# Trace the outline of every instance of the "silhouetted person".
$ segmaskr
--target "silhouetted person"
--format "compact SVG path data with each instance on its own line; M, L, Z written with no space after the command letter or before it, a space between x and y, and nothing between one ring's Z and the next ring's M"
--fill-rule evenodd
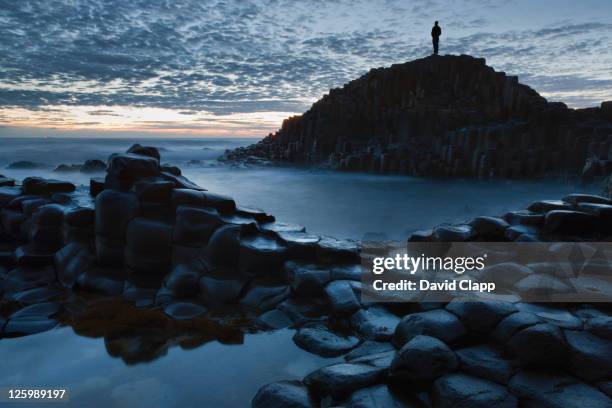
M441 35L441 29L439 25L438 26L438 21L435 21L435 23L432 29L431 33L433 45L434 53L434 55L438 55L439 42L439 38Z

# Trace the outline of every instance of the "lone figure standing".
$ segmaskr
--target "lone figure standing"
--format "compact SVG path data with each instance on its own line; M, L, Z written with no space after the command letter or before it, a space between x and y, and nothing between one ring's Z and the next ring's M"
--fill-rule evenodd
M441 29L439 25L438 26L438 21L435 21L435 23L432 29L431 33L433 45L434 53L434 55L438 55L439 42L439 38L441 35Z

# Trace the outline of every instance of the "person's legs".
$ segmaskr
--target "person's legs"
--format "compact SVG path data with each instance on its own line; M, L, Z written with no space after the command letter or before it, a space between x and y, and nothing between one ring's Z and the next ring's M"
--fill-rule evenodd
M433 41L434 55L436 55L438 54L438 50L439 40L438 38L434 38Z

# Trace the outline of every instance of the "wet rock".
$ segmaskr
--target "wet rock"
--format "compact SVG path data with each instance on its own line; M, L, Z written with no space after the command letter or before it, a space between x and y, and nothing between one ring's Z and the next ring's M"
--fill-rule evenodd
M116 269L95 267L86 271L78 276L77 281L78 287L87 290L113 296L120 296L123 292L125 277L125 271L121 269Z
M353 336L346 336L337 334L332 331L325 325L321 323L312 323L303 326L297 331L293 338L294 342L300 347L312 353L328 357L337 356L348 352L359 344L359 339Z
M351 314L360 309L361 305L349 281L337 280L331 282L326 285L324 290L333 312L339 314L344 315Z
M285 272L289 280L293 293L298 296L309 297L320 296L324 294L324 289L331 277L329 269L323 269L316 265L297 263L293 261L290 261L285 264Z
M501 408L514 408L518 406L518 402L515 396L509 393L505 387L490 381L460 373L450 374L438 379L434 384L432 399L434 406L442 408L450 407L457 408L488 408L493 406Z
M563 328L572 329L580 329L582 326L582 320L571 313L569 311L557 308L535 304L523 303L517 303L516 306L522 312L532 313L545 321Z
M90 178L90 187L89 191L91 196L95 197L101 192L105 189L105 179L100 177Z
M123 298L131 302L138 308L149 308L154 306L158 290L149 288L143 288L126 281L124 284L123 292L122 294ZM170 303L170 301L163 303Z
M486 333L493 329L502 319L512 313L518 311L512 303L496 301L464 301L460 299L453 299L446 307L447 310L455 314L469 330L479 333Z
M22 194L20 187L8 187L0 186L0 208L4 208L12 201L18 197Z
M134 144L125 152L128 153L150 157L155 159L159 162L160 158L160 154L158 149L154 147L147 146L143 146L139 144Z
M460 362L461 370L467 373L502 384L507 384L510 379L516 370L513 362L504 358L502 352L496 348L490 345L481 345L460 349L455 352Z
M141 201L146 201L160 203L168 203L170 201L174 187L174 183L157 177L150 178L146 178L138 180L133 184L131 191L134 192Z
M202 298L205 304L215 306L231 304L235 304L240 296L247 282L245 278L228 274L224 277L222 273L217 273L217 275L207 275L200 277L199 284ZM262 303L273 300L264 296L263 299L259 298L256 306L261 307ZM248 300L255 300L255 293L251 293L252 298ZM263 295L264 290L259 293ZM266 307L262 309L268 309ZM269 291L267 294L270 295Z
M605 339L612 340L612 316L600 316L598 317L589 318L586 322L585 326L585 330L600 337Z
M9 178L0 175L0 187L11 187L15 185L15 180L11 178Z
M360 345L349 352L345 356L346 361L350 361L366 356L370 355L383 353L396 350L391 344L387 342L383 342L373 341L366 340Z
M483 237L489 238L504 237L504 233L506 228L510 226L507 222L500 218L485 216L480 216L482 217L477 217L470 221L469 224L471 226L473 235Z
M72 226L84 228L88 228L93 226L95 221L95 210L91 208L83 207L75 207L64 210L63 221L67 224Z
M288 297L291 289L286 285L279 282L264 280L266 279L256 279L247 286L245 294L240 301L241 304L252 307L258 308L264 310L268 310L273 308Z
M257 324L262 327L268 329L273 329L275 330L288 327L293 325L292 319L284 312L278 309L274 309L263 313L257 319Z
M506 229L504 233L505 238L510 241L516 241L520 239L519 243L520 242L530 240L536 242L538 241L540 231L537 227L521 225L515 225Z
M257 276L267 275L276 276L281 271L283 263L287 257L286 247L273 236L259 233L242 234L240 244L239 269L245 274Z
M401 319L380 306L374 306L367 309L362 309L353 314L350 319L352 327L360 333L367 339L372 340L387 340L391 338L396 328Z
M238 216L246 217L251 218L256 221L260 223L269 223L275 221L275 217L267 213L260 209L245 207L236 207L235 211Z
M287 232L290 233L304 233L306 228L300 225L280 222L272 222L270 223L265 223L261 225L262 230L267 231L279 233L283 233Z
M125 257L127 265L136 272L140 272L158 280L169 271L172 260L172 242L173 226L167 223L142 217L135 217L128 223L126 234L126 246Z
M594 381L608 379L612 373L612 342L609 341L587 332L571 330L565 330L565 337L569 346L570 352L570 369L575 375L588 381Z
M295 323L299 324L316 321L320 321L324 319L324 315L328 312L326 303L319 298L290 298L278 304L277 308L287 314Z
M504 285L511 285L525 277L529 276L532 272L529 267L517 263L509 262L500 263L488 266L480 272L480 280L484 282L490 282L503 283Z
M11 336L30 335L50 330L57 326L58 322L54 319L48 318L47 317L31 316L32 317L16 318L11 318L6 323L3 330L4 335Z
M68 182L51 179L46 179L38 177L26 177L22 183L22 188L23 194L30 195L49 195L60 192L73 192L75 188L74 184Z
M39 318L40 317L51 317L55 315L60 311L60 307L58 303L50 302L46 302L44 303L40 303L24 307L11 315L10 318L15 319Z
M571 210L572 208L570 204L566 202L558 200L541 200L543 201L538 201L531 204L527 209L529 211L539 213L546 213L550 211L557 210Z
M361 282L362 278L362 274L363 270L361 264L351 264L345 265L335 266L331 268L331 280L346 280L357 281Z
M213 266L220 268L224 267L237 270L239 262L240 246L241 226L235 225L226 225L217 228L210 238L205 250L207 261Z
M358 244L354 241L350 240L341 240L330 237L322 237L317 244L317 258L324 262L359 262Z
M581 203L604 204L612 205L612 200L601 196L586 194L570 194L564 197L563 197L562 201L573 205L577 205Z
M64 207L58 204L48 204L40 206L33 214L32 217L32 222L36 224L42 225L53 226L58 226L62 224L64 217Z
M175 243L185 246L197 247L201 247L205 245L214 231L222 222L216 210L212 209L196 208L180 206L176 210L176 221L174 225L174 229L173 238Z
M358 389L373 385L381 381L384 373L384 369L378 367L374 367L362 364L341 363L322 368L310 374L304 378L304 383L310 388L320 393L331 395L335 397L340 397Z
M561 280L553 276L542 274L535 274L523 278L514 284L514 287L523 300L530 301L537 301L551 299L557 294L572 293L573 289Z
M434 236L437 241L444 242L459 242L466 241L470 239L472 235L472 228L468 225L441 225L434 228Z
M517 332L510 338L506 344L507 349L511 352L515 359L523 365L534 364L540 364L544 366L553 366L563 364L566 360L568 348L560 328L554 325L547 323L540 323L526 328Z
M144 178L158 176L160 172L159 160L154 158L137 154L125 153L126 154L117 153L111 155L108 160L107 167L107 173L105 181L106 187L121 190L129 189L135 181Z
M319 235L310 234L303 232L298 232L293 231L289 232L277 232L278 236L287 247L287 251L290 259L312 259L316 257L317 244L320 240Z
M165 278L164 286L177 298L185 298L197 296L200 292L199 281L202 272L192 265L177 265Z
M598 232L599 228L597 217L587 213L577 211L561 210L554 210L548 212L545 217L544 228L547 232L559 234L575 235L586 234L586 235Z
M117 240L107 239L100 236L96 236L95 241L95 245L96 259L101 266L120 267L124 267L124 242L121 240Z
M523 312L518 312L510 315L502 320L493 331L492 336L499 341L503 342L511 338L513 335L519 331L542 322L542 320L533 313Z
M507 222L512 225L536 226L540 226L544 221L544 216L542 213L534 212L526 210L520 210L518 211L512 211L505 214L502 218Z
M556 373L547 373L526 371L522 371L515 375L511 380L509 384L509 390L521 399L521 403L526 406L538 406L554 408L602 408L611 406L612 400L604 394L592 386L585 384L572 377Z
M89 159L84 162L80 169L81 172L88 173L101 172L106 170L106 163L100 160L94 159Z
M360 389L354 392L348 400L345 405L348 408L402 408L419 407L423 406L413 398L407 397L406 395L393 392L387 385L382 384Z
M375 367L386 368L390 367L396 355L396 351L394 350L387 351L373 354L366 355L350 360L351 363L367 364Z
M464 326L455 315L445 310L439 309L434 310L410 314L404 317L397 326L393 338L393 342L397 347L401 347L418 335L425 335L437 338L446 343L451 343L462 337L466 332Z
M23 304L34 304L44 302L50 302L48 301L56 300L64 295L63 291L56 287L50 286L42 287L29 289L19 292L13 294L9 297L14 301Z
M415 337L404 345L398 352L391 364L390 373L391 376L409 380L432 380L455 370L458 366L458 361L454 352L443 342L435 338L428 336L420 335Z
M95 204L95 230L97 235L105 238L124 242L128 223L140 214L140 204L137 196L133 193L126 193L115 190L108 189L103 191L96 197Z
M161 168L162 172L164 172L170 174L174 176L181 176L181 170L177 166L173 166L166 164L164 165L162 165Z
M252 408L310 408L314 406L310 398L307 388L300 381L280 381L262 386L252 401Z
M180 302L176 302L165 306L164 311L167 315L176 320L188 320L203 316L207 311L205 307L194 303Z

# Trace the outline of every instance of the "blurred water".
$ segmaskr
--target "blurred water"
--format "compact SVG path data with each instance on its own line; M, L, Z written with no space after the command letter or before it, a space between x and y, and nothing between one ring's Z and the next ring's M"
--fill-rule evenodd
M59 164L81 163L87 159L106 159L110 153L124 151L134 142L160 147L162 162L180 166L185 175L209 190L231 196L241 205L260 208L274 215L280 220L305 225L310 232L359 239L368 233L384 234L390 238L401 238L416 230L444 222L458 222L477 215L502 215L506 210L523 208L532 201L540 199L558 199L571 192L597 192L597 187L579 187L555 181L512 181L480 182L472 180L445 180L397 176L386 176L358 173L344 173L286 167L266 168L234 168L219 163L216 159L225 149L250 144L254 139L173 139L169 140L63 139L0 139L0 174L20 179L32 175L60 178L87 185L91 175L79 173L52 173L52 169ZM10 162L26 160L43 164L45 168L10 170L5 168Z

